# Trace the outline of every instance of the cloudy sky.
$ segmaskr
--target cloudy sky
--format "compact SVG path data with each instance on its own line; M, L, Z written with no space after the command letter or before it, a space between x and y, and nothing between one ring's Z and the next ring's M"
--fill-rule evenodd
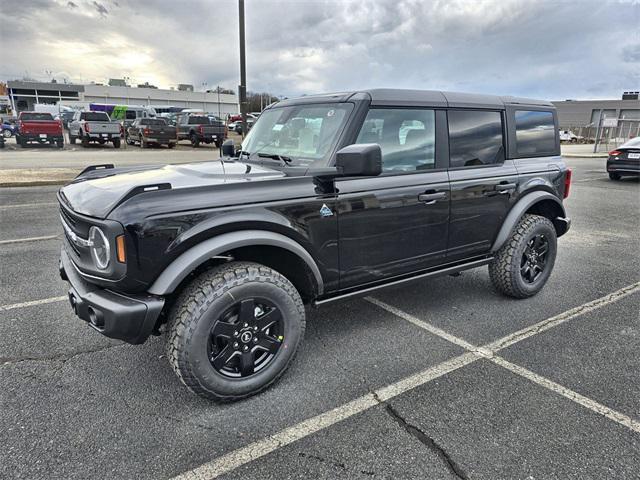
M520 95L552 99L579 98L618 98L623 90L640 89L640 2L636 0L525 1L521 0L423 0L296 1L246 0L248 89L288 96L301 94L372 87L420 88ZM149 82L165 88L181 83L191 83L198 89L219 85L235 89L239 81L237 0L0 0L0 81L27 76L40 80L51 78L102 82L111 77L130 77L133 83Z

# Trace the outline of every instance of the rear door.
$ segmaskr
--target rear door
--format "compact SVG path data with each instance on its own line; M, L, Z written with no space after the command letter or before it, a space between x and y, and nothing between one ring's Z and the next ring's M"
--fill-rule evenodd
M449 145L450 158L449 167L449 176L451 183L451 216L449 229L448 258L454 260L488 252L514 200L518 184L518 174L513 160L505 160L505 132L504 111L496 110L450 109L448 113Z
M442 261L445 257L449 216L449 182L445 166L446 158L442 152L446 142L439 141L438 131L445 129L445 112L420 108L371 108L359 133L356 143L379 143L383 154L383 173L377 177L336 179L339 238L340 266L340 288L344 289L427 268Z

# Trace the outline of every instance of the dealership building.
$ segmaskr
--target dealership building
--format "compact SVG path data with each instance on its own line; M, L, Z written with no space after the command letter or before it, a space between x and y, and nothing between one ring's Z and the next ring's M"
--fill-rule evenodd
M560 128L567 129L582 127L596 127L606 119L615 120L619 123L628 123L628 124L640 122L640 107L639 92L624 92L621 99L613 100L576 100L554 101L553 103L557 109Z
M14 112L34 110L34 104L58 104L67 106L88 108L91 103L102 103L106 104L148 106L161 110L169 107L198 109L224 117L228 114L236 114L239 110L237 96L233 94L224 94L213 91L195 92L190 85L180 85L180 89L161 89L150 86L143 85L136 87L129 86L124 82L116 82L112 81L110 85L92 84L82 85L78 84L50 83L15 80L7 82L7 96Z

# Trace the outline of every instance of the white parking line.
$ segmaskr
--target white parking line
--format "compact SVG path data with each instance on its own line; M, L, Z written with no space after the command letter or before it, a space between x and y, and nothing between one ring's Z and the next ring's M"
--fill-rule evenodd
M46 202L42 203L34 203L20 204L0 205L0 210L4 209L23 208L39 207L50 206L58 205L58 203L56 202Z
M50 236L31 237L15 239L5 240L0 241L0 245L9 244L20 243L40 241L46 240L50 240L58 238L58 235L48 235Z
M67 300L68 296L60 296L58 297L54 297L43 299L25 302L5 305L0 305L0 311L6 311L20 308L24 308L34 306L46 304L59 302Z
M251 444L233 451L201 466L176 476L173 480L208 480L216 478L252 461L262 457L274 451L360 413L385 401L467 365L479 359L475 354L465 353L400 381L364 395L350 402L306 420Z
M507 369L507 361L495 355L494 351L486 347L477 347L390 305L370 297L366 300L442 338L466 349L468 352L358 398L324 413L320 414L246 446L232 451L198 467L176 476L172 480L197 480L214 479L276 450L349 418L406 392L483 358L491 360ZM614 302L640 289L640 282L539 323L524 330L531 330L530 334L519 331L493 343L508 346L583 314ZM629 428L635 429L637 422L625 416L544 378L515 365L508 363L515 367L517 373L568 398Z
M490 359L494 363L503 367L533 382L557 393L579 404L616 422L636 432L640 433L640 422L633 419L565 387L518 365L512 363L499 356L496 356Z
M640 434L640 422L584 396L518 365L512 363L497 355L498 351L563 323L571 319L610 304L640 290L640 282L623 288L606 296L575 308L535 324L482 347L477 347L405 312L374 298L367 297L366 300L394 314L427 331L461 347L533 382L557 393Z

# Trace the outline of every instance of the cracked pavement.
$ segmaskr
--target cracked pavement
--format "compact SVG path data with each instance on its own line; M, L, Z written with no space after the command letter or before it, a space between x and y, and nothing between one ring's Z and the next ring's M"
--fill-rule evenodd
M637 239L640 232L639 181L608 182L600 159L571 159L575 182L567 205L573 220L572 232L559 241L559 257L549 284L537 297L522 301L506 299L491 289L486 269L470 271L457 278L443 277L378 292L373 297L474 346L475 361L390 399L382 396L368 409L238 467L221 477L227 479L368 479L635 478L640 465L640 434L491 362L491 352L499 349L503 358L634 419L640 419L640 357L640 293L634 293L598 309L585 311L585 304L640 280ZM160 479L173 477L363 396L372 396L388 385L464 354L466 350L362 299L308 311L307 332L296 361L279 383L260 395L238 403L216 405L189 394L173 374L163 355L163 338L155 337L140 347L103 338L73 317L65 301L0 311L0 478L131 479ZM65 295L66 289L57 276L58 240L0 245L0 306ZM3 205L53 202L55 187L0 189L0 240L59 234L55 205L1 209ZM550 318L535 334L515 344L495 344L496 340Z

